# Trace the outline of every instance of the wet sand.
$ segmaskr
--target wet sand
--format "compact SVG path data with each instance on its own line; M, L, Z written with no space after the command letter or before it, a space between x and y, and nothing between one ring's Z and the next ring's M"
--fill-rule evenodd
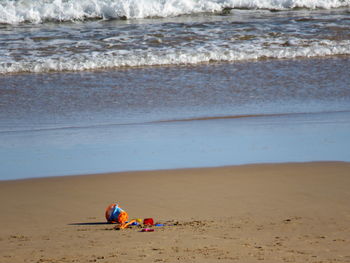
M268 164L210 168L137 172L46 178L0 182L0 262L170 262L350 262L350 163L338 162L321 162L317 163ZM154 227L155 232L143 233L138 228L115 231L112 224L105 224L104 209L114 201L119 202L132 218L152 217L158 222L170 224L163 227Z

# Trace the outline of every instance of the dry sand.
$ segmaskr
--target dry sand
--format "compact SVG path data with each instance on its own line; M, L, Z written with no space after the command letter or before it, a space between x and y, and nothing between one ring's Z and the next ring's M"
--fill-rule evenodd
M250 165L231 167L124 173L48 178L0 182L0 262L145 262L329 262L350 262L350 163L326 162L319 163ZM104 213L105 207L117 200L132 218L152 217L159 222L171 222L172 226L154 227L155 232L143 233L136 228L117 231L109 224L105 224Z

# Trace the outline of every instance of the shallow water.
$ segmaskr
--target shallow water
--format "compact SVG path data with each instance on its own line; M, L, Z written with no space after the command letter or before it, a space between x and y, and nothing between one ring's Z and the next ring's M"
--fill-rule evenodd
M2 161L1 170L1 179L6 180L22 178L127 171L219 166L255 163L298 162L317 161L350 161L350 112L337 112L339 113L308 114L267 117L251 117L239 119L221 119L145 124L54 130L45 130L33 132L21 132L1 134L0 156Z
M245 63L200 65L193 67L159 67L93 72L37 74L21 74L0 76L1 87L0 116L0 131L33 130L41 129L125 124L207 117L276 114L345 111L350 109L350 81L348 73L350 58L288 60L276 60Z
M350 124L350 55L350 1L304 0L179 0L98 0L94 1L80 0L0 0L0 180L47 176L116 171L229 165L249 163L334 160L349 161Z
M163 67L80 73L24 74L0 77L1 83L5 83L0 118L0 133L1 179L9 179L117 171L232 165L251 163L320 161L325 160L350 161L350 81L348 77L349 58L341 58L302 60L278 60L242 63L201 65L193 67Z

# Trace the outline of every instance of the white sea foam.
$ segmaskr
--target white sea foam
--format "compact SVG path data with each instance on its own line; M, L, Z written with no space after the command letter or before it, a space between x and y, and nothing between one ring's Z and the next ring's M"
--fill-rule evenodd
M342 55L350 55L350 40L337 41L325 40L309 43L303 46L298 39L289 41L288 47L281 46L282 43L276 43L269 47L247 45L243 44L232 49L228 49L220 47L206 47L195 49L183 49L144 51L140 50L127 52L118 52L114 51L101 53L97 52L82 54L76 54L70 58L64 57L36 58L35 60L19 61L0 63L0 73L4 74L8 73L29 72L72 71L77 71L103 69L122 67L155 66L158 65L181 65L214 62L229 62L261 59L265 58L288 59L306 57L310 57Z
M8 0L0 0L0 23L7 24L16 24L24 22L39 23L47 21L71 21L100 18L102 19L121 18L139 18L176 16L186 14L205 12L217 12L227 8L267 9L281 10L295 8L320 8L329 9L350 6L350 0L92 0Z

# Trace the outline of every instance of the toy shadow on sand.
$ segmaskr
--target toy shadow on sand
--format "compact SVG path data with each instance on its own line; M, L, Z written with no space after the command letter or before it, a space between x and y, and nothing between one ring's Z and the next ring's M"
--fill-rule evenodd
M80 226L89 225L109 225L112 223L104 222L80 222L78 223L71 223L67 225L71 225Z

